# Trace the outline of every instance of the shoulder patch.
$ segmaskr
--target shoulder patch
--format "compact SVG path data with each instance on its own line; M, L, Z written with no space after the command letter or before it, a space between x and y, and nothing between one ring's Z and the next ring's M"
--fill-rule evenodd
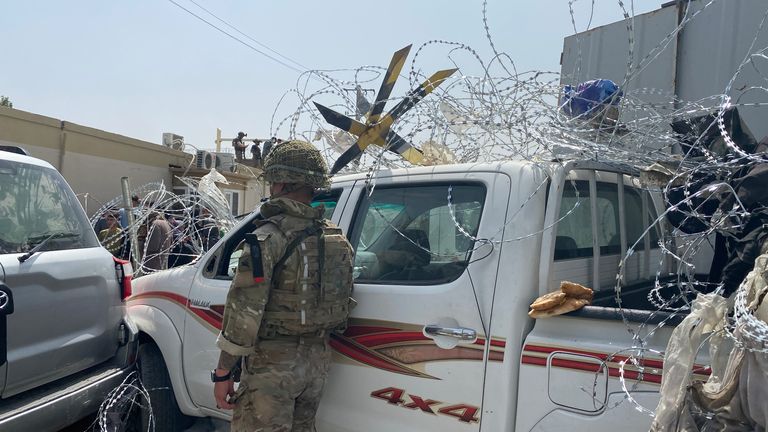
M253 283L262 283L265 281L260 240L258 234L250 233L245 235L245 239L249 246L250 251L253 276Z

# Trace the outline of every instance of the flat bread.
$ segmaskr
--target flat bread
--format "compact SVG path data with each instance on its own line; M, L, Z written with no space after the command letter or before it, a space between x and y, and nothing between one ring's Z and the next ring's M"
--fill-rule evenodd
M591 302L594 296L594 291L591 289L583 286L579 284L567 281L562 281L560 285L560 290L564 293L570 298L583 299L589 300Z
M556 291L544 295L536 299L530 306L531 309L536 310L544 310L552 308L562 304L566 299L566 294L561 291Z
M589 301L585 299L568 298L561 304L546 310L531 310L528 314L531 318L538 319L543 318L547 318L560 315L580 309L589 303Z

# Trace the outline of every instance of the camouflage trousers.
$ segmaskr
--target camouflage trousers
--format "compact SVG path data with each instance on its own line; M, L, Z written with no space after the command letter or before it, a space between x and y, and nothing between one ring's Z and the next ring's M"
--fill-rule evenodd
M260 341L256 352L245 359L240 385L235 396L236 403L230 432L314 432L315 417L330 364L331 351L326 339L321 338L305 339L300 340L264 340Z

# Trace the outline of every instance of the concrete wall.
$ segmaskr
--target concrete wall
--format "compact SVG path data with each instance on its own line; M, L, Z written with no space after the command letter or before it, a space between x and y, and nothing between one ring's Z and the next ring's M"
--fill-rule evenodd
M186 167L192 159L191 155L159 145L15 109L0 107L0 144L21 146L32 156L45 160L58 169L81 199L89 215L100 207L100 202L105 202L121 194L120 177L129 176L133 187L152 182L162 181L171 186L172 180L169 165ZM87 200L81 194L88 194Z

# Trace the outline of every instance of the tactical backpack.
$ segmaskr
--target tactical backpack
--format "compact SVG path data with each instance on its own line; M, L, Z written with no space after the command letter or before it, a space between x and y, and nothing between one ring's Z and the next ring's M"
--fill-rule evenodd
M290 234L285 252L275 265L272 277L272 285L258 336L267 338L282 335L305 335L322 334L331 330L343 330L348 318L350 308L353 283L352 269L353 249L339 228L325 221L316 221L313 225ZM287 268L286 264L295 251L299 262L298 275L294 269ZM261 265L261 259L254 258L254 263ZM259 250L251 245L251 251Z

